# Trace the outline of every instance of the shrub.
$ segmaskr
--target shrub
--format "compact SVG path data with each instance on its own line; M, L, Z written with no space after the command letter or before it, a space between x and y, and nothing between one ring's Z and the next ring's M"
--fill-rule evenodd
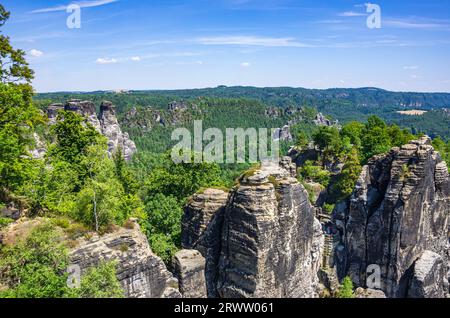
M88 270L81 280L81 286L76 292L77 296L81 298L124 298L124 292L116 276L116 268L117 264L114 262L108 262L99 265L98 267L94 267Z
M345 277L338 291L337 296L339 298L353 298L355 297L353 289L354 289L353 283L350 277Z

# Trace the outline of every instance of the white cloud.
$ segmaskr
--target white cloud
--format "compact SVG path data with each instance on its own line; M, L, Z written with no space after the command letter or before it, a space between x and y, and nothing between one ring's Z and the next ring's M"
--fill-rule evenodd
M98 58L96 61L97 64L114 64L118 62L118 60L114 58Z
M141 61L141 57L137 56L133 56L135 57L131 57L131 61L136 62L140 62Z
M242 67L247 68L251 66L251 63L247 62L244 62L240 64L241 66Z
M31 51L29 52L31 56L35 57L39 57L43 56L44 53L42 51L35 49L31 49L33 50L29 50Z
M365 13L361 13L352 11L348 11L346 12L345 12L338 14L339 16L344 17L356 17L367 16L367 14Z
M60 5L52 7L44 8L31 11L31 13L44 13L62 11L66 11L67 8L70 4L74 4L79 6L82 8L96 7L106 5L112 3L120 1L118 0L96 0L92 1L83 1L73 2L67 5Z
M433 20L427 21L423 20L419 21L418 19L411 20L397 19L387 19L383 21L383 25L389 26L394 28L409 29L419 29L428 30L426 29L432 30L439 29L446 30L450 30L450 21L431 21Z
M415 70L419 69L419 66L413 65L409 66L404 66L403 69L406 70Z
M207 37L194 40L204 45L238 45L253 46L276 47L311 47L311 45L306 44L298 42L293 38L274 38L270 37L248 36L220 36L216 37Z

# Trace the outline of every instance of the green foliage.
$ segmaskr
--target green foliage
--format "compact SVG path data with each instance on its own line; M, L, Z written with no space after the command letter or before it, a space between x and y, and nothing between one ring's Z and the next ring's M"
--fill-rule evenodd
M167 154L164 164L161 166L156 168L151 172L146 181L146 188L147 196L151 197L159 193L169 196L173 196L180 201L184 200L188 197L196 192L203 187L216 186L222 185L220 178L220 169L218 165L214 163L185 163L175 164Z
M335 204L327 204L326 202L323 206L323 208L324 212L330 215L331 215L334 210L335 206Z
M308 137L304 131L301 131L297 134L296 145L299 149L304 149L308 146L309 142L309 141Z
M62 242L61 235L52 224L46 223L34 229L28 237L14 246L3 247L0 251L0 282L9 288L5 291L0 293L0 298L4 297L9 298L57 298L66 297L70 292L66 284L67 274L63 274L67 267L67 251Z
M101 264L97 267L90 268L83 276L81 280L81 285L79 289L75 291L78 298L124 298L124 292L116 276L116 268L117 264L114 262L107 262Z
M338 291L337 296L339 298L353 298L355 297L354 292L354 286L352 281L350 277L345 277Z
M313 161L306 161L304 165L303 166L299 168L299 174L302 179L312 182L315 182L320 184L325 187L329 185L331 174L328 170L322 168L321 166L315 165Z
M351 195L355 187L355 185L360 175L362 170L357 150L353 148L346 160L342 171L338 177L336 182L331 186L332 190L337 202L344 199Z
M0 192L17 190L29 177L33 172L33 166L28 153L28 149L33 145L33 127L40 122L41 119L36 108L32 104L29 98L28 93L23 87L9 84L0 83Z
M450 172L450 141L446 143L441 139L442 138L436 137L432 142L435 149L437 151L441 154L442 159L446 162Z
M10 224L14 222L14 220L9 218L0 217L0 230L5 227L6 227Z
M2 34L0 34L0 82L5 83L17 84L30 83L34 76L34 72L28 67L29 65L25 59L25 51L15 49L11 46L9 37ZM0 27L2 27L10 17L10 13L0 4Z
M174 196L166 196L163 194L159 193L146 202L145 207L148 218L145 224L145 229L150 241L151 245L153 251L162 258L165 262L169 262L174 254L181 246L181 219L183 212L182 206Z

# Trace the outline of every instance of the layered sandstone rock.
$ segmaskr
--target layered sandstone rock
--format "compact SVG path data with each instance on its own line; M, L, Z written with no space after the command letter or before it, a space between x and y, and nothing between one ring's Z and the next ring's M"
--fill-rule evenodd
M205 259L198 250L181 250L175 254L173 262L174 271L174 275L178 278L180 291L184 298L206 298L207 294L205 276Z
M335 223L342 233L342 242L336 249L336 260L341 276L350 275L357 286L365 286L368 265L378 265L381 270L381 288L388 297L413 297L443 296L446 284L442 281L447 269L442 270L444 274L428 275L433 267L437 271L439 266L446 266L448 258L448 223L450 207L450 180L446 164L442 161L439 154L434 150L428 137L424 137L399 148L393 148L389 154L375 157L364 168L351 199L339 205L334 212ZM428 260L431 252L441 257L443 262L434 257L433 261L423 260L424 254Z
M113 261L117 262L117 277L121 284L125 292L125 297L130 298L177 298L182 296L178 290L178 282L167 269L161 259L153 254L146 238L139 229L139 225L135 222L134 229L121 229L114 233L106 235L101 237L97 236L87 241L82 241L79 246L70 253L71 265L78 265L82 273L94 266L98 266L101 262Z
M308 194L301 184L286 170L277 165L265 164L252 175L245 176L231 195L225 211L218 285L219 294L224 298L255 297L285 297L289 298L316 297L318 290L318 274L323 248L323 236L320 222L314 217L314 210L308 200Z
M218 277L218 266L221 248L222 231L224 212L228 197L228 193L217 189L206 189L204 192L194 195L186 207L184 213L182 220L182 246L186 249L196 249L206 258L206 267L205 272L208 297L213 298L218 297L216 285Z

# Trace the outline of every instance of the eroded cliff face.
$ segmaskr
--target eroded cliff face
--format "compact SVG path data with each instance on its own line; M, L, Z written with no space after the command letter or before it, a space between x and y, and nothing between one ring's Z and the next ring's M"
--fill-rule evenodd
M193 228L205 229L200 236L189 226L183 226L185 248L200 246L200 250L206 258L206 268L215 268L215 275L206 275L209 295L214 294L219 297L227 298L282 297L316 297L318 293L318 273L322 256L324 239L320 222L314 217L314 210L308 200L307 192L292 175L292 171L288 171L277 164L263 164L261 168L254 171L251 175L243 176L240 182L225 201L226 194L222 193L217 196L221 198L211 205L207 203L207 197L194 197L185 212L186 225L205 220L204 215L215 215L207 218L206 227L197 225ZM283 166L290 166L286 157L283 161ZM205 208L210 212L201 212ZM202 216L196 218L192 215ZM199 241L197 237L203 237Z
M448 283L446 278L448 255L448 224L450 209L450 180L447 167L433 147L428 136L398 148L393 148L389 154L375 157L364 168L351 199L337 207L334 213L334 220L342 235L342 243L336 247L336 263L341 276L350 275L357 286L365 287L367 276L366 272L369 265L377 265L381 270L381 288L388 297L444 297L448 290Z
M97 266L102 262L113 261L117 262L117 277L125 292L125 297L130 298L179 298L181 295L178 289L178 282L168 270L162 260L151 251L148 241L144 234L140 231L139 226L136 221L133 229L127 229L123 228L114 233L105 235L101 237L97 236L89 240L82 240L77 248L73 249L70 254L71 264L79 266L82 274L91 267Z
M57 119L57 115L60 110L72 111L77 113L86 118L89 123L100 133L108 138L108 153L111 157L119 148L123 152L125 160L129 161L137 150L135 143L130 138L128 133L123 133L117 119L115 107L111 102L104 101L100 107L100 115L97 116L95 104L89 101L73 100L69 100L65 105L61 104L52 104L47 109L47 114L50 124L55 124Z

